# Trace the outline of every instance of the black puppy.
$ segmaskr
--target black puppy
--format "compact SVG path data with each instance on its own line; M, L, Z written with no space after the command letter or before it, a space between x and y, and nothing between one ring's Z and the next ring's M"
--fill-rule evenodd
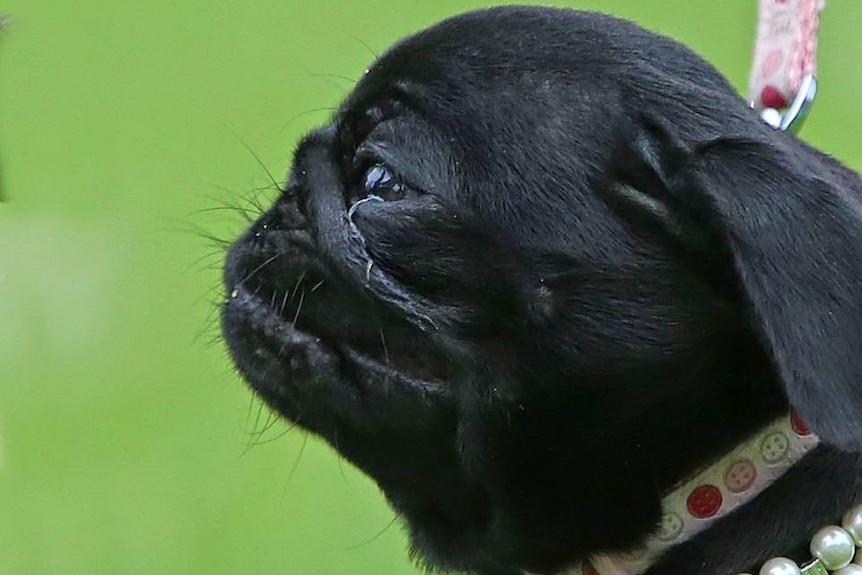
M487 574L554 573L596 553L628 550L658 528L665 492L793 406L824 441L752 502L659 558L648 575L724 575L755 568L768 557L795 553L817 527L833 522L862 497L862 326L862 185L855 174L788 134L769 129L711 66L678 43L614 18L575 11L511 7L458 16L403 41L376 61L329 124L301 141L284 194L233 246L227 259L223 330L237 366L256 392L283 415L324 438L375 480L408 526L416 554L431 566Z

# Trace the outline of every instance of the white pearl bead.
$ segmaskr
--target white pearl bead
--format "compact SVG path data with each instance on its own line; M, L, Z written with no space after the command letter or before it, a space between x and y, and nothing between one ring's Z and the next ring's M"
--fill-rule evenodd
M856 546L862 547L862 505L859 505L850 510L844 517L842 523L843 528L849 533L854 540Z
M759 575L801 575L801 569L792 560L782 557L779 557L768 560L759 571Z
M821 528L811 539L810 550L813 556L819 559L827 570L831 571L839 569L847 565L852 561L855 551L855 544L849 533L840 527L832 525Z
M777 110L773 108L766 108L761 111L761 119L773 128L777 128L781 125L782 119L781 113Z
M833 572L833 575L862 575L862 566L855 564L851 564Z

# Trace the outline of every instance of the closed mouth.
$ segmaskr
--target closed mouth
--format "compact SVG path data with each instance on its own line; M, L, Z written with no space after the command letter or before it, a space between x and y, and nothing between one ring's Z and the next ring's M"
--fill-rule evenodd
M367 317L358 317L340 325L331 325L333 313L343 318L342 308L330 311L308 303L312 296L320 295L326 304L345 299L329 294L305 293L305 309L302 297L277 297L277 292L261 283L246 282L237 284L231 291L223 312L225 333L238 366L254 388L265 396L291 394L283 388L302 388L328 380L329 384L345 383L355 391L389 393L394 386L424 395L447 396L450 392L444 384L450 376L448 362L413 328L389 312L372 313ZM367 315L369 306L353 306L350 311ZM368 327L373 324L381 325L376 331ZM350 329L358 324L362 329Z

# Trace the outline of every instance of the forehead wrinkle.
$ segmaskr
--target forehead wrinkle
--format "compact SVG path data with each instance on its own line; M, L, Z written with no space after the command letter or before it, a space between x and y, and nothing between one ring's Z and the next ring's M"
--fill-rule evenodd
M605 110L617 96L616 79L572 78L561 73L562 68L578 68L577 59L571 52L548 61L538 57L545 53L540 44L517 54L504 50L470 50L486 45L485 39L473 39L453 55L430 34L422 33L387 52L370 68L343 109L362 110L381 98L394 98L438 132L449 150L449 184L457 182L457 203L509 232L517 228L520 241L543 248L569 249L573 246L597 252L598 257L612 257L628 244L628 234L610 214L599 214L606 206L595 197L600 193L598 180L613 146L603 135L614 116ZM615 238L606 245L594 245L593 238L598 235ZM533 204L536 209L525 209L526 203ZM498 60L505 55L505 67Z

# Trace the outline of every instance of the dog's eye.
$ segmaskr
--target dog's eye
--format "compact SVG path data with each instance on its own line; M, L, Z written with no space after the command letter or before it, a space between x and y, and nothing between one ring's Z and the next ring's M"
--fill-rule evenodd
M402 181L385 166L381 164L375 164L368 168L365 172L362 178L362 187L366 196L377 196L387 201L391 201L403 199L406 195L407 188Z

